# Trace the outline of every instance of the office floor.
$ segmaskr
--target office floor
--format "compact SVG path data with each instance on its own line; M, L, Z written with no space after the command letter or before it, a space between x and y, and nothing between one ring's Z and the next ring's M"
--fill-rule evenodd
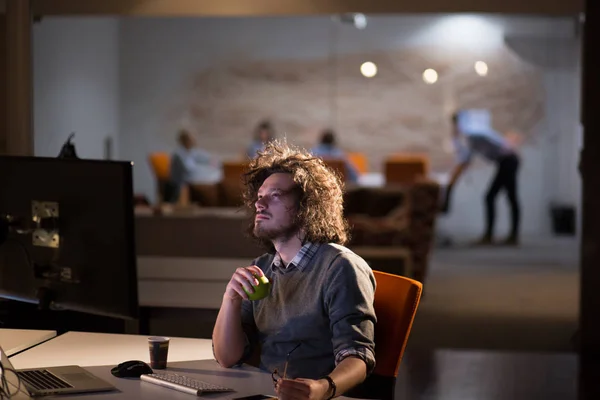
M419 309L409 344L410 348L457 348L536 351L570 351L574 349L571 339L577 328L579 294L578 241L570 238L550 238L546 239L525 239L519 248L480 247L474 248L464 244L446 248L434 248L425 294Z
M572 338L578 323L579 280L578 263L578 241L566 238L524 240L523 245L517 249L492 247L478 248L462 245L434 250L425 296L422 301L396 385L396 399L413 400L461 400L465 399L508 400L552 399L569 400L577 398L578 366ZM580 399L597 398L583 395Z
M397 380L394 397L380 396L378 397L400 400L554 400L597 399L598 397L578 397L578 357L571 353L557 353L460 350L438 350L416 351L407 352Z

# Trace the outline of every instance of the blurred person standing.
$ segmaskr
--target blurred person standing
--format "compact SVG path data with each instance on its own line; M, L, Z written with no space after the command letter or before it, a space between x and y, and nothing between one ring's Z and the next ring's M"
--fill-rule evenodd
M521 212L518 196L518 174L520 163L520 158L516 151L517 142L514 134L508 139L490 127L488 111L483 110L460 110L452 116L452 140L456 156L456 164L451 172L442 211L447 212L450 207L450 200L453 188L460 177L469 166L474 155L478 155L490 162L495 164L497 168L484 199L485 209L485 226L484 235L475 243L480 245L493 244L494 229L496 212L496 197L501 190L505 190L510 208L511 228L509 235L501 244L508 245L518 245Z

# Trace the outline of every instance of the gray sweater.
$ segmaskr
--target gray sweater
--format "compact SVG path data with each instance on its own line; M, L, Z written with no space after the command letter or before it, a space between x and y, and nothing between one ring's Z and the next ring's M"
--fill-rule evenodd
M301 346L291 354L286 377L318 379L330 373L342 357L349 351L356 350L367 363L368 373L374 366L374 326L376 319L373 304L376 284L372 270L362 258L343 246L332 244L322 244L304 269L291 265L284 269L272 267L274 254L265 254L252 262L261 268L272 284L271 293L266 299L253 302L244 300L242 304L242 322L249 344L246 348L245 357L249 356L257 343L261 349L261 368L271 372L276 369L282 376L287 353L301 341Z

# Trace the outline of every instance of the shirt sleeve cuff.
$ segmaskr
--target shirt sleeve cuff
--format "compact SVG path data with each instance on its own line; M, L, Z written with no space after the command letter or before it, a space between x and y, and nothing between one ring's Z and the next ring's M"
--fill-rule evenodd
M359 346L361 347L349 348L341 350L336 354L335 358L335 362L336 366L347 357L355 357L360 359L364 361L367 367L367 375L370 375L374 369L376 364L375 359L374 353L369 347Z

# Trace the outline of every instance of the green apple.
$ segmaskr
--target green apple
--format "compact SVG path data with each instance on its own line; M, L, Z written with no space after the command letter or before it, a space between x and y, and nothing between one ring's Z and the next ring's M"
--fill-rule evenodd
M254 293L249 293L244 286L243 290L248 294L249 300L254 301L262 299L268 296L270 292L271 284L267 277L265 276L258 277L255 275L259 283L257 286L253 285Z

